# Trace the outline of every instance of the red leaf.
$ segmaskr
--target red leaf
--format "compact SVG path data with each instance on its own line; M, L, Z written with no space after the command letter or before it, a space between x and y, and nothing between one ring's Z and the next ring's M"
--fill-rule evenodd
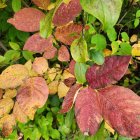
M38 53L42 53L43 52L49 48L52 47L53 43L52 37L50 37L47 39L42 38L39 34L40 33L37 33L35 34L28 38L28 39L25 44L23 49L26 50Z
M74 72L74 70L76 62L73 60L72 59L69 65L69 70L71 74L75 75Z
M80 33L82 32L82 25L78 24L71 23L69 24L64 26L58 27L56 29L55 35L56 39L63 43L67 45L71 45L74 40L80 37Z
M58 9L57 10L54 16L53 21L54 25L57 26L61 26L66 24L73 20L77 15L78 17L78 13L79 15L82 9L81 5L80 4L80 0L71 0L69 3L69 4L62 3Z
M69 111L72 107L74 102L74 98L76 94L76 93L81 86L80 84L76 84L72 86L65 97L62 105L62 109L60 111L61 113L65 113Z
M102 121L101 111L100 110L98 101L97 94L93 89L87 87L87 88L82 89L77 96L75 106L75 113L77 122L80 129L85 135L89 134L90 135L94 135L97 131L100 125L100 124Z
M59 48L58 53L58 60L62 62L69 61L70 59L70 55L68 50L66 46L63 45Z
M51 46L47 48L44 53L43 57L47 59L51 59L55 57L57 53L57 49L53 46Z
M113 56L109 57L106 57L105 60L104 64L100 66L98 65L94 65L90 67L87 71L86 76L86 78L90 86L95 89L96 88L101 88L111 84L114 84L115 83L122 78L126 71L128 67L129 63L131 57L129 56Z
M64 84L69 87L71 87L74 83L75 85L76 79L77 78L72 77L68 77L70 78L64 79Z
M40 21L45 15L44 13L39 10L38 10L34 8L24 8L22 9L16 13L15 14L13 18L8 19L8 21L6 22L13 24L11 25L15 26L16 29L27 32L34 32L39 30L40 25Z
M34 117L34 115L37 109L43 106L47 100L48 96L49 93L48 88L46 84L46 82L43 78L39 77L33 77L35 78L30 78L22 85L18 91L17 98L16 98L19 105L22 111L28 116L29 116L30 119L33 119Z
M112 86L104 89L102 89L98 92L100 92L100 105L102 108L102 113L105 120L117 131L122 135L124 136L131 137L140 137L140 97L135 94L134 92L129 89L122 87L116 86Z
M39 7L45 10L49 10L47 9L49 4L50 4L50 0L32 0L34 3L35 4Z

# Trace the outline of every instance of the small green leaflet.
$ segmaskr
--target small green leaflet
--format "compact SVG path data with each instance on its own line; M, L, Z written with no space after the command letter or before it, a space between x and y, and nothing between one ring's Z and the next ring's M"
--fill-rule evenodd
M17 43L13 42L9 42L10 47L14 50L20 50L20 47Z
M71 54L73 58L76 62L86 62L88 59L88 57L87 45L86 41L82 38L74 40L72 44L71 45L71 49L70 47L71 53Z
M103 35L99 34L95 34L97 35L92 36L91 41L92 44L97 45L95 46L97 51L101 51L105 49L107 44L106 39Z
M54 11L55 10L50 11L46 16L46 17L41 20L40 25L40 33L41 37L46 38L48 38L52 33L52 19Z
M117 38L117 31L116 33L115 28L111 27L112 28L108 28L106 32L107 32L107 35L109 39L111 42L116 40Z
M33 53L28 51L22 51L22 54L24 58L28 61L28 60L32 60L33 61L34 60Z
M120 14L123 1L121 0L80 0L82 7L85 11L94 16L99 20L100 20L103 25L103 29L106 30L111 27L113 27L116 23L118 19Z
M12 0L12 7L14 11L14 12L18 12L21 8L21 0Z
M78 63L78 61L75 65L75 69L74 70L77 81L81 84L85 83L86 81L86 77L85 76L88 66L84 63Z

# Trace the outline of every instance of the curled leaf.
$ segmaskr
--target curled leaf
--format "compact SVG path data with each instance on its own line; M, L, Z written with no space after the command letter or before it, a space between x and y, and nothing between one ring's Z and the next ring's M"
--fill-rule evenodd
M75 104L75 113L77 122L80 129L85 135L94 135L97 131L100 125L100 124L102 121L101 111L99 106L97 94L93 89L87 87L87 88L82 89L77 96Z
M13 18L8 19L8 21L6 22L10 23L14 26L15 26L16 29L27 32L32 32L39 31L40 20L45 16L45 14L39 10L34 8L24 8L20 10L21 11L16 12Z
M44 75L42 74L46 72L48 68L48 64L47 60L43 57L36 57L33 63L33 67L32 65L34 71L41 75Z
M61 26L66 24L73 20L77 15L78 17L78 13L79 15L82 9L80 4L80 0L71 0L68 4L62 3L58 9L57 9L53 19L53 22L55 26Z
M28 71L24 65L19 64L15 64L15 65L10 66L4 70L0 76L0 88L4 89L11 88L15 88L19 86L23 83L23 81L29 77L29 75Z
M62 109L59 111L62 113L66 113L67 112L72 108L74 101L75 96L78 90L81 86L80 84L76 84L72 86L69 90L67 94L64 99L62 106Z
M70 59L70 55L68 50L66 46L63 45L59 48L58 53L58 60L62 62L67 61L71 60Z
M99 94L100 98L100 105L102 110L102 114L104 118L107 122L110 125L120 134L124 136L131 137L140 137L140 115L140 97L134 93L134 92L129 89L123 87L117 86L111 86L104 89L101 89Z
M74 75L74 71L76 62L74 60L71 60L70 64L69 62L69 69L70 73Z
M129 63L129 62L131 58L130 56L112 56L110 57L106 57L105 60L104 64L100 66L98 65L94 65L89 68L86 73L86 78L90 86L95 89L96 88L101 88L111 84L117 83L116 82L121 79L127 70Z
M34 115L37 109L43 107L43 106L47 100L49 92L48 87L45 80L43 78L39 77L33 77L35 78L30 78L22 85L18 91L17 98L16 98L19 105L23 112L32 120L34 117Z
M37 53L41 53L48 49L50 47L52 47L52 42L53 44L52 37L50 37L47 39L42 38L39 34L40 33L37 33L35 34L28 38L28 39L25 44L23 49L26 50Z
M79 38L80 36L81 31L82 33L82 25L73 23L71 23L69 24L64 26L58 27L56 29L55 35L56 39L63 43L67 45L71 45L74 40Z
M4 116L4 115L9 113L10 112L14 105L14 101L13 100L9 98L4 98L6 99L1 99L0 102L0 118Z
M42 9L47 10L50 3L50 0L32 0L34 4L35 4Z

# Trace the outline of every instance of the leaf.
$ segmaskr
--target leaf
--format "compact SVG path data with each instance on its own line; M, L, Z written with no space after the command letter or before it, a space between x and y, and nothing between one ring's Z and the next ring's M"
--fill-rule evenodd
M59 48L58 53L58 60L62 62L69 61L70 59L70 55L68 50L66 46L63 45Z
M23 48L23 50L26 50L37 53L41 53L48 49L50 48L48 47L52 47L52 43L53 43L52 37L50 37L47 39L42 38L39 34L40 33L37 33L35 34L28 38L28 39L25 44Z
M129 89L123 87L117 86L111 86L104 89L99 90L100 94L99 93L100 98L100 102L103 115L104 118L118 133L124 136L131 137L139 137L140 135L140 113L140 109L139 111L140 105L140 99L134 92Z
M9 89L5 90L5 95L4 93L3 98L12 98L16 97L17 93L17 90L15 89Z
M76 62L72 59L70 63L69 64L69 69L70 73L74 75L74 71Z
M29 75L28 71L24 65L19 64L15 64L15 65L10 66L4 70L0 76L0 88L4 89L11 88L15 88L19 86L23 83L23 81L29 77Z
M58 86L58 94L59 98L62 98L66 96L68 91L69 91L69 87L68 87L63 83L65 82L60 82Z
M64 84L69 87L70 87L74 84L76 83L76 78L72 77L70 77L64 80Z
M54 68L48 69L48 73L47 74L49 80L52 81L54 80L57 74L57 70L53 67Z
M78 63L78 61L75 65L75 69L74 69L76 80L77 78L78 83L83 84L86 82L86 78L85 75L88 68L88 66L84 63Z
M117 33L114 27L110 27L112 28L107 29L107 35L109 39L111 42L116 40L117 38Z
M88 60L88 57L87 45L86 41L83 39L82 38L78 39L74 40L74 41L71 45L70 51L71 49L71 54L73 58L76 62L82 62L80 63L85 62Z
M123 42L124 41L129 41L129 37L127 33L126 32L122 32L121 34Z
M24 113L23 112L18 103L19 102L15 102L14 109L13 110L13 114L17 122L18 121L24 123L26 123L28 119L27 118L26 114Z
M96 1L90 0L87 3L87 0L80 0L82 7L85 11L94 16L99 20L100 20L103 25L104 30L106 30L111 27L113 27L116 23L120 15L122 5L123 1L121 0L94 0Z
M78 17L78 13L79 15L82 9L80 4L80 0L71 0L69 3L69 4L62 3L56 11L54 15L53 22L55 26L61 26L66 24L73 20L77 15Z
M54 11L53 10L49 12L46 16L46 17L43 18L40 22L40 36L43 38L48 38L52 33L52 19Z
M19 105L22 111L32 120L34 117L34 115L37 109L43 107L43 106L46 102L48 97L49 91L48 92L48 87L45 80L41 77L32 77L34 78L29 78L20 88L18 91L17 98L16 98Z
M106 57L105 60L104 64L100 66L98 65L94 65L90 67L87 71L86 76L87 81L91 87L95 89L97 88L101 88L111 84L115 84L117 81L121 79L127 70L129 63L129 62L131 58L130 56L113 56L109 57Z
M63 80L70 78L75 78L74 75L71 74L69 70L70 69L65 69L63 72L62 76L61 77L62 81Z
M67 45L71 45L74 40L79 38L80 36L81 31L82 33L82 26L81 24L71 23L70 24L58 27L57 27L54 36L55 34L56 39L63 43Z
M9 42L10 47L14 50L18 50L16 51L20 50L20 47L17 43L13 42Z
M14 11L14 12L18 12L21 8L21 0L12 0L12 7Z
M140 44L134 44L132 47L132 56L140 56Z
M9 113L10 113L10 112L12 109L14 105L14 101L13 100L9 98L4 98L6 99L1 99L0 102L0 118Z
M13 128L16 124L15 119L13 114L9 115L7 115L0 119L0 124L2 127L2 133L5 137L10 135L12 133L13 129Z
M34 60L33 53L29 51L22 51L22 54L24 58L28 61L28 60L32 60L33 61Z
M137 17L134 21L134 25L135 29L140 23L140 21Z
M48 67L48 61L43 57L36 57L34 61L32 66L34 71L38 73L39 75L43 75L43 73L45 73L47 71Z
M48 86L49 90L49 94L53 95L57 93L58 91L58 89L59 81L52 81L51 84L50 82Z
M97 35L93 35L91 39L91 43L97 45L95 47L97 51L101 51L105 49L107 44L106 39L103 35L99 34L95 34Z
M7 22L13 25L13 27L14 25L16 29L26 32L34 32L39 30L39 28L40 20L45 16L44 13L37 9L33 8L24 8L20 10L21 11L16 12L13 18L8 19L8 21Z
M99 128L102 121L101 111L99 107L99 104L97 98L97 94L94 90L89 87L88 89L88 87L83 89L82 89L77 96L75 104L75 113L77 122L80 129L84 135L94 135L97 131Z
M48 7L50 3L50 0L32 0L34 4L41 8L41 9L48 10Z
M45 51L43 57L47 59L53 59L57 54L57 48L53 46L49 46Z
M74 103L75 97L77 92L81 87L81 85L80 84L76 84L72 86L69 90L67 94L64 99L63 103L62 104L62 110L61 108L60 113L65 113L69 111L70 111L70 110L72 107Z

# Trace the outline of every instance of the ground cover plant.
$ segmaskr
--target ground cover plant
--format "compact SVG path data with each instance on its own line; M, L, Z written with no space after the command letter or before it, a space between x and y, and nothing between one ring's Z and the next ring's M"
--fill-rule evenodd
M140 65L140 41L139 43L140 4L139 0L47 0L0 0L0 131L1 139L6 140L29 140L67 140L131 140L133 139L138 140L140 136L140 99L139 95L140 75L139 69Z

